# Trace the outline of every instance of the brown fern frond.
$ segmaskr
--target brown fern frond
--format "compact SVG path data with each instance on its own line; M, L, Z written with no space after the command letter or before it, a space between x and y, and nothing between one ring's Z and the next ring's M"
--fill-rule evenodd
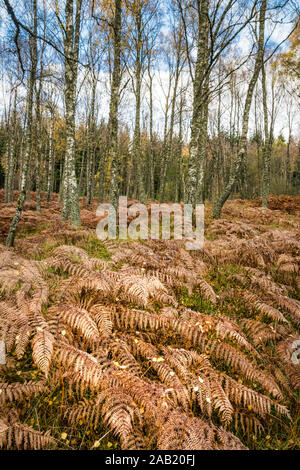
M254 435L256 438L262 434L264 428L262 424L258 418L254 414L250 412L244 412L240 410L236 410L234 413L234 421L235 429L237 430L241 427L244 434L248 435L249 437Z
M223 374L223 385L225 392L229 398L232 404L236 405L239 407L244 407L245 409L252 410L260 416L264 418L266 415L270 415L272 407L273 405L277 413L291 419L289 410L284 406L277 403L273 401L268 397L259 393L244 385L239 383L227 375Z
M300 302L295 299L282 295L274 294L270 292L269 295L276 303L279 307L283 309L290 317L291 319L297 323L297 325L300 325Z
M238 351L230 345L224 343L220 343L214 340L209 344L210 348L210 354L218 359L222 359L227 364L234 369L241 372L248 380L257 382L269 393L275 397L282 398L282 393L280 389L272 377L265 372L261 370L250 361L245 355Z
M89 229L73 228L59 220L59 205L54 194L55 201L49 207L43 200L41 213L24 210L25 228L38 227L38 221L56 217L52 227L29 237L18 238L14 250L0 244L0 340L5 341L7 365L1 366L0 403L0 439L3 448L44 448L49 444L34 430L28 431L26 419L34 398L45 391L61 396L60 412L76 430L92 426L112 433L123 449L243 449L247 439L265 430L270 434L278 431L277 424L288 428L290 420L295 418L295 392L300 386L295 344L299 341L300 303L298 299L300 238L297 230L298 216L295 209L293 222L280 209L281 199L269 197L269 205L275 204L276 212L258 208L259 201L228 201L224 208L226 219L212 222L209 203L205 210L208 215L206 230L212 236L203 250L190 252L185 249L185 240L149 240L142 243L130 241L97 241L91 231L99 220L80 200L82 225ZM32 360L47 376L47 381L11 383L17 361L19 367L26 363L23 377L29 377ZM51 406L36 410L40 425L52 423L55 401ZM85 248L96 252L98 243L110 253L112 261L103 261L88 254ZM4 211L6 224L15 209L0 203L0 226ZM272 228L275 221L288 226L287 230ZM89 441L84 437L81 445L90 447ZM22 413L17 411L21 401Z
M141 415L136 405L130 396L130 395L124 393L123 389L110 389L102 393L103 394L100 399L103 400L102 410L103 416L103 421L108 427L112 429L115 435L120 438L121 445L122 449L144 449L144 444L141 429Z
M65 415L71 424L77 424L80 420L95 427L99 424L100 417L102 422L106 424L120 440L122 449L144 449L144 444L141 430L142 420L141 415L137 406L130 396L125 391L122 387L112 387L100 393L94 400L84 400L78 405L66 410Z
M112 362L111 363L103 353L101 358L98 351L97 358L86 352L61 342L57 342L56 347L56 359L66 368L72 368L75 374L74 379L93 389L97 389L99 388L104 377L109 371L113 372L114 368Z
M9 402L18 401L22 401L28 397L35 396L44 391L46 387L44 382L37 382L30 381L22 383L0 383L0 405L6 401L11 401Z
M264 323L250 319L244 319L240 322L244 327L248 335L256 346L263 344L269 341L274 341L282 336L280 334L273 325L268 325Z
M158 450L176 450L180 449L193 450L216 450L224 448L234 450L245 450L246 448L240 441L240 440L231 434L221 429L218 429L197 418L191 418L176 410L170 414L164 426L164 433L158 438Z
M270 318L274 321L280 322L283 323L287 323L287 321L283 314L280 311L273 307L263 302L258 296L251 292L247 291L243 292L243 298L247 306L251 309L255 309L264 315L268 316Z
M94 304L89 311L90 314L94 320L100 333L103 335L109 335L112 333L113 325L112 318L111 309L104 305L100 304Z
M202 279L199 282L200 291L203 296L205 299L211 301L215 306L217 302L217 298L215 293L213 289L206 281Z
M51 436L49 431L45 432L45 433L37 431L19 421L17 413L11 412L7 412L0 410L0 448L5 449L12 449L23 450L30 449L35 450L46 449L55 445L55 441Z
M99 332L96 324L89 314L85 309L79 308L73 305L59 304L54 306L49 310L49 314L58 316L61 320L71 327L75 332L82 336L87 343L92 345L97 344L100 340Z
M221 417L221 422L227 425L231 422L234 410L232 405L227 395L223 389L219 381L217 376L212 372L209 377L210 381L211 397L214 407L219 413Z
M52 359L54 348L54 344L55 340L53 336L49 331L45 330L39 330L35 335L32 341L32 356L35 363L44 373L47 378Z

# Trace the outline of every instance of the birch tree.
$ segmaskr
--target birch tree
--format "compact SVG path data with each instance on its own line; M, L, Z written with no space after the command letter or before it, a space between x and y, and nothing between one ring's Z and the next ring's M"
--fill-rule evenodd
M15 214L11 222L6 242L6 245L10 247L14 246L16 232L21 216L26 196L27 177L32 146L32 132L33 110L34 92L35 88L37 64L37 0L33 0L32 5L33 29L33 35L29 37L30 55L30 72L28 81L27 104L27 118L25 142L25 149L20 182L19 195Z
M266 77L265 66L263 63L262 68L262 84L263 104L264 126L264 142L262 154L263 156L263 167L262 190L262 207L268 208L268 199L270 191L270 172L272 147L273 143L274 119L274 86L275 78L273 77L271 85L271 111L270 128L269 125L268 107L267 100L268 102L267 92Z
M4 198L4 202L9 203L13 201L14 179L15 168L16 164L16 158L17 118L17 109L18 89L18 85L19 84L15 83L12 90L11 97L12 95L13 105L11 119L9 119L7 123L8 137L8 141L6 153L5 189Z
M63 183L62 212L62 220L70 220L71 225L80 225L80 214L78 193L75 163L76 159L75 150L75 122L76 100L76 95L78 68L79 48L81 18L82 0L66 0L65 7L65 18L64 47L65 87L64 91L65 107L66 131L66 149L64 166Z
M202 151L200 156L198 151L199 147L199 140L204 146L207 121L205 91L205 82L207 74L208 58L208 22L209 0L197 1L198 24L197 57L193 87L193 112L191 128L191 134L188 172L186 184L186 191L185 202L191 204L195 204L197 196L197 188L200 188L199 191L202 195L202 187L204 180L204 152Z
M119 193L118 182L118 117L119 99L121 79L121 41L122 19L122 4L121 0L115 0L115 6L113 29L113 44L114 56L110 103L109 127L110 141L110 165L111 169L110 176L110 203L116 208Z

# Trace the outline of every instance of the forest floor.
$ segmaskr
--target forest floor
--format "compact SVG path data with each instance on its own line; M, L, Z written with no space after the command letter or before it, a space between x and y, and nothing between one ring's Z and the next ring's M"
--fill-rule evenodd
M5 204L0 190L0 339L5 338L8 364L0 367L0 446L5 448L122 449L300 449L300 354L294 353L300 346L300 197L270 196L269 209L262 209L260 200L233 200L226 203L221 220L212 220L212 204L205 205L205 243L203 251L187 252L182 241L99 241L96 236L96 199L88 209L81 200L81 227L73 228L60 220L60 205L56 199L49 204L42 201L41 213L36 212L35 194L26 202L14 249L5 248L5 239L16 204Z

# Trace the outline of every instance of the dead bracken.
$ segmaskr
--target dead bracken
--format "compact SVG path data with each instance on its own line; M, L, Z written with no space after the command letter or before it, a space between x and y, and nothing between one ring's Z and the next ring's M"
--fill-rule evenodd
M226 219L212 222L210 205L206 209L206 242L202 251L189 252L184 249L184 241L99 242L91 229L97 224L92 211L85 211L87 226L76 230L58 222L59 211L52 202L44 209L52 212L52 223L58 225L55 233L44 227L37 233L17 240L15 250L0 244L0 334L7 346L7 363L0 371L0 442L3 448L77 447L85 435L87 449L102 447L97 429L124 449L244 449L256 443L252 436L269 441L279 422L284 429L292 428L296 420L295 394L300 386L300 366L292 361L293 343L300 339L299 265L300 231L292 227L280 231L272 226L272 211L268 211L269 219L253 221L253 205L231 201L225 207ZM43 216L25 210L23 221L38 226ZM288 222L287 213L278 209L282 223ZM54 418L60 420L59 432L51 424ZM299 222L299 210L295 210L294 220ZM46 406L39 407L42 398L46 396ZM1 208L0 224L6 220ZM71 430L77 436L71 445ZM35 406L37 417L29 412ZM86 429L91 430L91 436L84 434ZM34 427L43 422L42 429Z

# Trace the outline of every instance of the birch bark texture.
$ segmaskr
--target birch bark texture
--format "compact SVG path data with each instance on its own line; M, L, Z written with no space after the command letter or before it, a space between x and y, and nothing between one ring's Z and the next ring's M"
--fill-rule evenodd
M82 0L66 0L65 9L65 14L66 22L64 38L64 55L65 77L64 91L65 107L66 133L66 145L63 182L62 213L62 220L70 220L71 225L80 226L80 213L76 171L75 138L75 122L76 100L76 95L78 68L79 48Z
M204 168L205 150L207 126L207 120L205 108L207 105L207 92L206 88L208 69L208 32L209 20L208 16L209 10L209 0L198 0L198 33L197 56L196 66L193 87L193 111L191 129L191 135L189 155L189 163L186 183L185 202L194 205L198 202L202 202L202 198L204 181ZM197 193L202 195L200 201L197 201Z
M111 90L109 122L110 140L110 166L111 170L110 175L110 202L116 209L117 205L119 192L118 177L118 118L119 98L121 79L121 41L122 19L122 0L115 0L115 9L113 29L113 42L114 56L112 80Z

